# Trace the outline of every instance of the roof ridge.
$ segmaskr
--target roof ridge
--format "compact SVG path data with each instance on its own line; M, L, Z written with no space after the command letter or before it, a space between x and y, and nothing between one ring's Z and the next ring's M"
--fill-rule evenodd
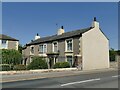
M90 27L86 28L78 29L70 31L63 33L63 34L71 32L74 32L82 30L92 28ZM61 36L56 34L55 34L53 35L45 36L38 39L40 39L48 37L57 36ZM38 40L37 38L36 40ZM34 41L35 41L35 40L34 39Z
M81 33L83 33L91 29L93 27L87 27L89 28L84 28L70 31L64 33L60 35L55 34L53 35L43 37L33 41L27 44L27 45L36 44L41 42L52 41L53 40L65 38L73 36L78 35Z
M7 40L11 40L20 41L10 36L4 34L0 34L0 39Z

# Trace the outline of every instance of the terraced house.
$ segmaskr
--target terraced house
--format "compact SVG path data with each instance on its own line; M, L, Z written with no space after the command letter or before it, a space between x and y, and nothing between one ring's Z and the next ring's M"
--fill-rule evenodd
M63 62L65 61L70 63L71 67L75 64L78 65L82 65L83 70L94 69L109 68L109 40L101 30L99 26L99 22L96 21L96 19L95 17L93 23L92 21L92 26L89 27L84 29L74 30L69 32L65 32L63 26L59 29L57 34L50 36L45 37L41 37L37 34L35 37L35 40L31 41L30 43L26 44L24 48L23 47L24 64L28 64L32 61L32 57L35 56L47 57L46 61L47 61L50 68L57 62Z
M6 35L2 34L0 34L0 49L13 49L18 50L18 48L19 40L16 39Z

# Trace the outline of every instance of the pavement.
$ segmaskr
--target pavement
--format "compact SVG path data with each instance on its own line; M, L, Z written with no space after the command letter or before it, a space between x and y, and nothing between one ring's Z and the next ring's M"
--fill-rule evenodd
M41 73L54 72L68 71L77 71L79 69L75 68L61 68L57 69L38 69L32 70L28 70L14 71L0 71L0 75L9 75L22 74L28 74Z
M118 70L112 68L112 69L97 70L85 71L70 71L56 72L42 73L26 74L9 75L3 75L2 80L3 80L2 85L3 88L22 88L22 90L26 89L27 88L32 88L32 90L34 90L36 88L118 88L118 81L119 79ZM16 80L20 78L26 79L27 80ZM9 81L13 79L13 78L17 79L13 81ZM27 79L28 76L28 78L32 77L31 79Z

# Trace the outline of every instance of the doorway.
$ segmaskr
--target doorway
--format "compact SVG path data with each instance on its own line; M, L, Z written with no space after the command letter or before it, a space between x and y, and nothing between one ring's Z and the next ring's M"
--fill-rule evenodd
M53 68L54 66L54 58L49 58L49 64L50 68Z

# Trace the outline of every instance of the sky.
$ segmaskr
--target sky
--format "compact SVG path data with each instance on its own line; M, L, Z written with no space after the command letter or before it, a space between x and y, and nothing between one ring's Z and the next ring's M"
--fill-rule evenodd
M24 45L32 40L34 40L35 35L38 33L39 33L40 37L43 37L56 34L58 29L62 26L64 26L65 32L71 31L84 28L90 27L93 21L93 17L96 17L98 22L100 23L100 27L105 34L109 39L110 43L110 48L118 49L118 4L114 2L115 3L105 2L102 3L98 2L57 2L25 2L3 2L2 5L2 33L10 36L19 40L20 44ZM57 23L57 27L56 25Z

